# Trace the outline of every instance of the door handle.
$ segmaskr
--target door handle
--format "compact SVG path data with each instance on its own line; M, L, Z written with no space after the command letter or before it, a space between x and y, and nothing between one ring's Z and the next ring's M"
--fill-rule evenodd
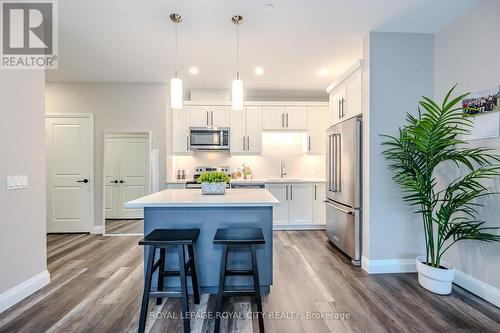
M338 103L338 118L340 119L342 118L341 113L341 101L339 98Z
M282 118L281 116L282 124L282 128L284 128L284 113L282 113Z
M242 148L244 152L245 150L245 136L243 136L242 139Z
M110 181L110 183L114 183L117 184L118 182L118 180L112 180L114 181Z
M286 185L286 199L288 202L288 185Z
M311 136L308 136L308 151L311 151Z
M293 185L290 185L290 199L292 202L293 198Z
M314 200L317 200L317 185L314 185Z
M82 180L78 180L75 182L80 183L87 183L90 181L88 179L84 179Z
M214 118L213 111L209 111L211 112L211 125L214 126Z
M206 123L208 127L209 125L209 111L206 111Z
M289 119L288 121L289 117L288 113L286 113L286 126L288 129L289 125Z
M329 206L335 209L347 214L354 215L354 211L352 210L350 211L342 208L337 205L335 205L330 202L326 200L325 199L324 203Z
M251 137L247 136L247 151L251 150L250 149L250 142L249 144L250 140L250 138Z
M344 106L345 100L343 97L341 100L341 117L343 118L345 115L344 110Z
M126 182L124 180L120 180L119 183L122 184Z

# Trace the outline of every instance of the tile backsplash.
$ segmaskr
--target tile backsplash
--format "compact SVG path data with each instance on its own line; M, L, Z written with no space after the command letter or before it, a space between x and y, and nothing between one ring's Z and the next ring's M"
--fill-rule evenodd
M172 168L169 173L169 179L175 179L177 169L186 169L188 178L192 178L193 166L209 166L213 165L222 166L229 166L233 168L240 166L244 163L252 168L253 174L253 178L276 178L280 177L280 162L284 160L287 164L287 178L325 178L325 155L307 155L302 152L304 133L280 133L268 132L263 133L262 148L262 153L259 155L232 155L228 153L220 152L193 152L193 154L188 156L171 156L171 164Z

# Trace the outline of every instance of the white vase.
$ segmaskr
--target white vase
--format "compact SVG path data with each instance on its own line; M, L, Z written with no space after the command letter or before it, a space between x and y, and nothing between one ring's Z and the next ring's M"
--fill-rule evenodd
M227 183L221 182L216 182L212 183L206 182L201 183L202 189L202 194L207 195L221 195L225 194L226 184Z
M452 287L452 283L454 279L454 268L448 262L441 260L440 265L444 268L437 268L427 265L425 256L420 256L416 258L416 266L418 274L418 281L421 286L430 291L437 294L442 295L447 295L451 293Z

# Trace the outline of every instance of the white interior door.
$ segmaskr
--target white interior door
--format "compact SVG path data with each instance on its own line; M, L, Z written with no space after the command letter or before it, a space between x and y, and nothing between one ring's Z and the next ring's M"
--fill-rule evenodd
M70 117L46 115L46 176L47 186L47 232L90 232L90 226L93 215L92 200L94 179L91 178L93 165L93 125L91 116Z
M105 218L110 219L119 218L119 192L120 188L119 184L120 174L121 142L119 138L106 138L104 145L104 171L103 175L104 181L105 198L104 200Z
M121 139L120 175L119 184L119 218L143 218L143 209L136 209L124 208L124 203L128 201L136 199L150 193L150 183L149 179L150 169L149 142L149 138L145 137L126 137Z

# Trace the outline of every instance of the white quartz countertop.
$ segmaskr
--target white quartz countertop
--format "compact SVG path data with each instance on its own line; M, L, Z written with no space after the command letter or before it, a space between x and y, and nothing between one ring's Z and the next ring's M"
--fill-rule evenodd
M231 179L229 183L238 184L257 184L262 183L266 184L279 183L325 183L327 179L323 178L255 178L253 179ZM190 180L183 179L185 180L171 180L167 181L167 184L180 184L185 183Z
M227 189L225 195L202 195L201 190L185 189L168 189L124 203L125 208L162 207L227 207L246 206L250 207L269 206L276 206L281 205L279 201L272 193L265 189Z

